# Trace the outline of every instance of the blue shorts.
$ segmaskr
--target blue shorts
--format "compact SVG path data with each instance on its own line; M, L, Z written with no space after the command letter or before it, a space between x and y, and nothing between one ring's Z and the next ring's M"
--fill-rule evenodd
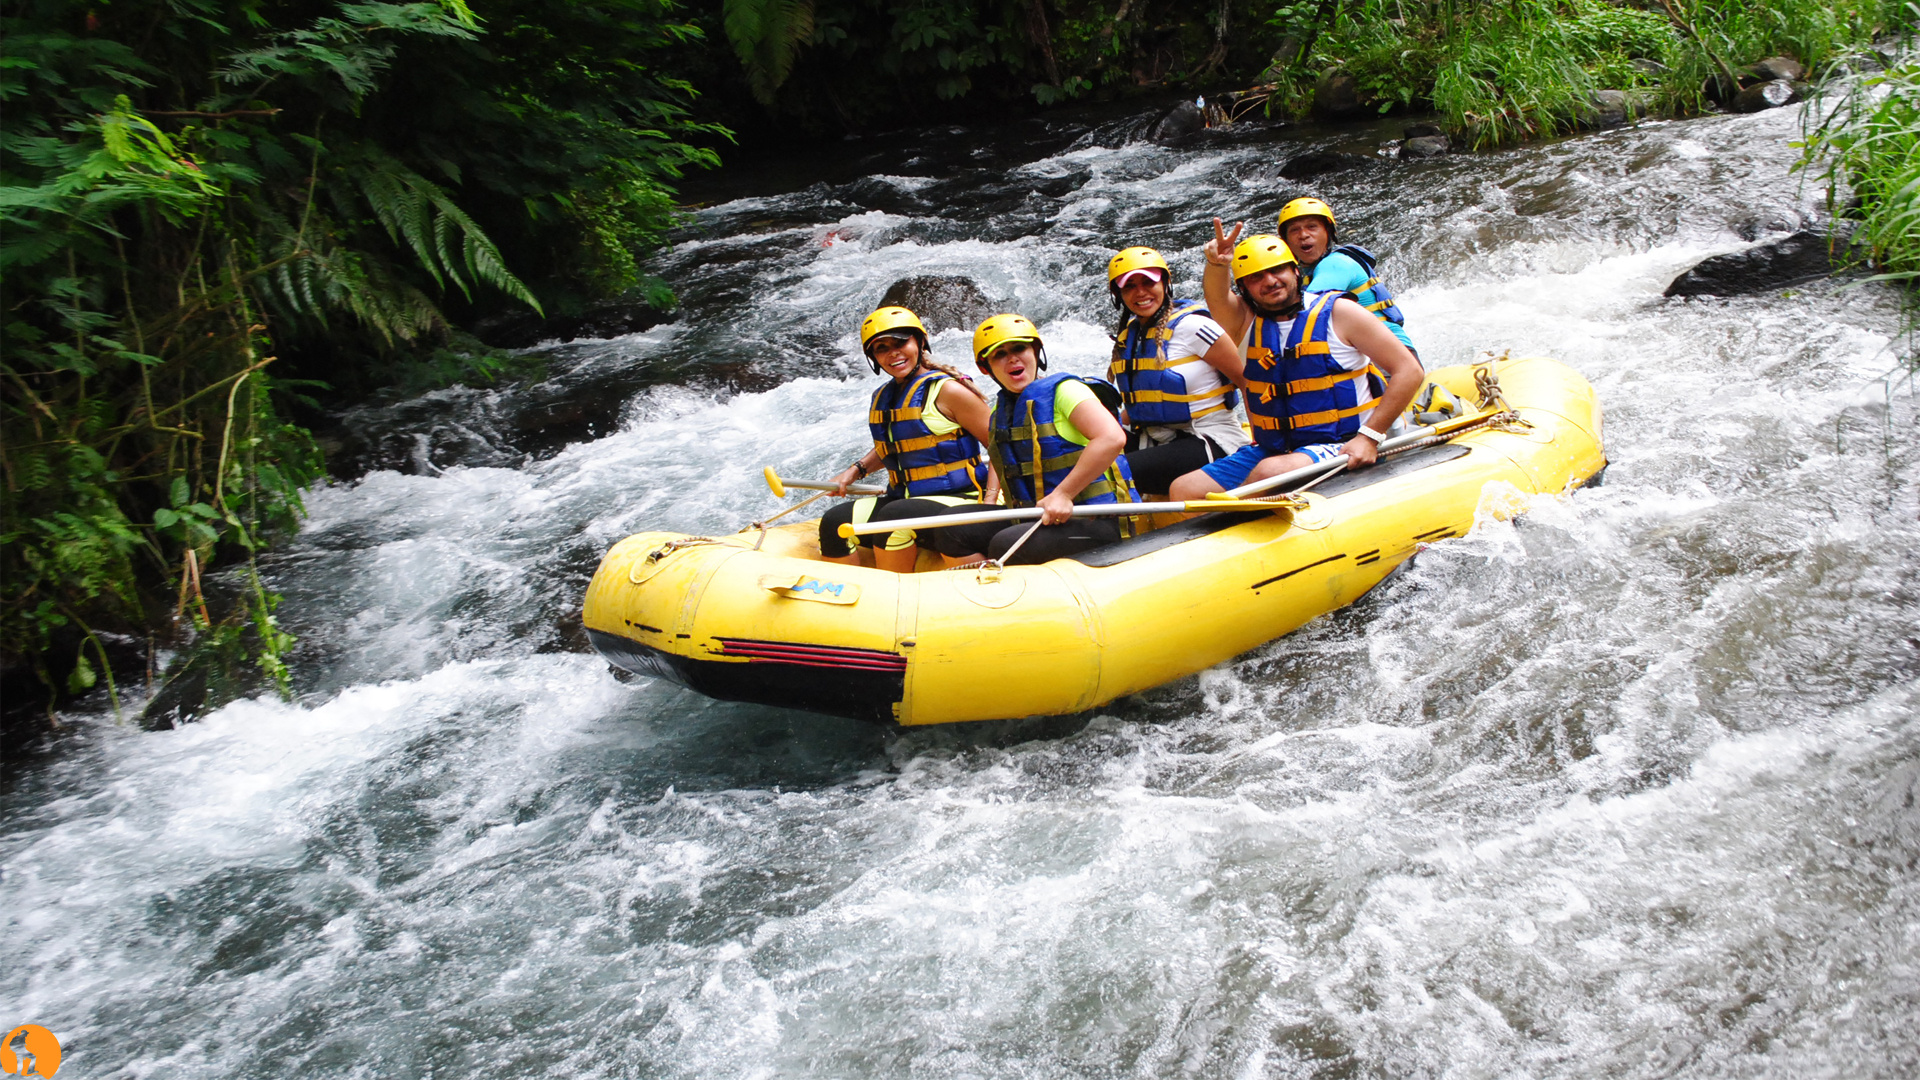
M1265 459L1283 452L1266 450L1257 444L1249 444L1230 455L1203 466L1202 471L1228 491L1243 485L1254 468ZM1305 455L1314 463L1325 461L1342 453L1341 444L1327 443L1300 447L1291 452Z

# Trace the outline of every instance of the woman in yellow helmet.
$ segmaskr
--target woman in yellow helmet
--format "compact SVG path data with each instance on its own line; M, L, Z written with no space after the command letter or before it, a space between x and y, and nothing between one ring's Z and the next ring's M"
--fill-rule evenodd
M980 451L988 433L989 414L985 395L965 376L932 360L925 325L905 307L887 306L868 314L861 327L862 348L875 372L889 376L870 399L869 424L873 446L833 478L841 493L852 483L884 467L889 478L886 494L836 505L822 517L819 532L822 556L830 561L858 563L860 556L838 532L840 524L928 516L955 506L975 507L983 497L991 501L997 492ZM918 547L932 547L932 541L906 529L889 534L860 537L861 546L870 548L876 568L904 573L914 570Z
M1148 497L1167 494L1174 479L1238 450L1249 441L1234 410L1240 399L1234 388L1243 385L1244 361L1234 343L1199 301L1172 299L1169 265L1159 252L1149 247L1128 247L1113 256L1108 265L1110 298L1122 315L1107 376L1122 393L1128 432L1127 453L1137 487Z
M1008 563L1038 564L1118 541L1127 531L1124 518L1071 516L1074 505L1138 501L1124 453L1125 432L1088 381L1064 372L1046 376L1044 347L1032 322L1016 314L998 314L981 323L973 338L977 367L992 376L1000 388L990 424L989 459L1011 507L1039 506L1043 514L1037 531L1030 520L1008 524L993 522L934 530L940 554L955 563L985 557L1000 559L1033 529Z

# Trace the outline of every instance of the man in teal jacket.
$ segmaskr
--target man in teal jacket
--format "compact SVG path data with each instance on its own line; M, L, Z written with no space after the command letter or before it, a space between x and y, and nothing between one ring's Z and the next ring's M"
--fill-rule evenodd
M1399 340L1418 355L1404 327L1404 316L1394 301L1392 293L1375 271L1376 256L1358 245L1341 245L1337 243L1335 218L1331 206L1318 198L1306 197L1290 201L1279 211L1277 229L1307 276L1302 287L1307 291L1351 292L1357 296L1361 305L1381 319Z

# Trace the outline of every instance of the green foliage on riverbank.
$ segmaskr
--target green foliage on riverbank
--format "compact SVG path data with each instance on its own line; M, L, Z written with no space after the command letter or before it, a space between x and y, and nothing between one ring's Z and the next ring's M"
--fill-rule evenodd
M1830 210L1856 223L1851 239L1875 273L1868 280L1887 280L1903 286L1909 299L1910 329L1920 328L1920 62L1909 61L1847 84L1836 102L1822 102L1809 115L1812 125L1804 142L1801 167L1810 171L1826 188ZM1920 357L1908 345L1907 364L1920 367ZM1920 19L1920 4L1909 8Z
M1590 123L1598 90L1622 90L1640 115L1688 115L1729 96L1742 82L1746 65L1779 54L1797 60L1816 73L1906 20L1902 9L1886 0L1661 0L1641 6L1597 0L1527 0L1498 4L1442 0L1298 0L1273 16L1292 42L1272 71L1274 111L1299 117L1314 111L1316 91L1330 72L1344 72L1357 83L1363 100L1384 111L1392 107L1433 108L1450 127L1481 146L1560 134Z
M0 644L12 693L27 666L52 690L81 691L107 675L99 629L138 633L171 610L176 623L249 625L251 646L266 674L282 681L287 644L250 560L272 533L300 515L300 491L322 474L320 458L295 413L315 396L389 386L448 338L454 318L504 302L565 307L642 285L636 256L661 240L674 218L671 180L715 157L691 141L717 132L690 119L691 87L648 63L698 37L670 0L499 1L477 14L464 0L359 4L257 0L20 0L1 21L0 256L5 313L1 326ZM227 610L207 604L200 576L224 564L244 568Z

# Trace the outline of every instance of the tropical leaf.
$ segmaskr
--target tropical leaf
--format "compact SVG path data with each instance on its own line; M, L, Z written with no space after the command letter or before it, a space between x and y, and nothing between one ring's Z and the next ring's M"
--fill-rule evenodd
M772 104L775 94L788 77L803 45L811 39L814 31L814 0L724 0L723 23L726 34L747 74L754 96L764 104Z

